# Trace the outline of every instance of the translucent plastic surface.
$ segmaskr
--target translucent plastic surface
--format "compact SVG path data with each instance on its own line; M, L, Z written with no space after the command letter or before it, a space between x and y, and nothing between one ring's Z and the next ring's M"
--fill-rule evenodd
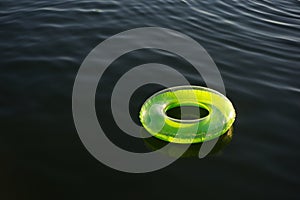
M236 116L234 108L231 102L222 94L214 90L208 88L197 86L180 86L163 90L151 96L150 98L146 100L141 109L140 114L140 119L142 124L147 131L154 136L165 141L177 143L197 143L213 139L225 133L232 125ZM170 117L165 113L170 109L176 107L186 107L188 106L198 106L208 111L208 115L202 118L196 119L178 119ZM189 115L189 110L183 111L182 111L181 115Z

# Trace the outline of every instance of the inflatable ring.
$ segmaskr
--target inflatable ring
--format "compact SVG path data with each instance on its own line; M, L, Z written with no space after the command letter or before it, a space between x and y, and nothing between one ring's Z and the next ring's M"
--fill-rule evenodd
M157 138L168 142L189 144L187 143L198 143L214 139L225 133L232 125L235 119L236 114L233 106L229 99L217 91L208 88L197 86L181 86L170 88L157 92L145 101L140 110L140 120L143 126L149 133ZM179 119L168 116L167 113L170 109L178 107L182 108L190 106L199 107L208 113L206 116L202 117L200 112L196 118L186 119ZM181 109L183 112L181 116L189 114L187 110Z

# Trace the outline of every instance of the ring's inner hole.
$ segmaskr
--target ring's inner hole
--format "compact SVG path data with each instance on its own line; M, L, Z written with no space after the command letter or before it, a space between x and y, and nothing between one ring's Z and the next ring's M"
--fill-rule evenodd
M207 109L197 106L177 106L166 110L167 117L168 116L175 119L184 120L194 120L203 118L207 116L208 116L209 112Z

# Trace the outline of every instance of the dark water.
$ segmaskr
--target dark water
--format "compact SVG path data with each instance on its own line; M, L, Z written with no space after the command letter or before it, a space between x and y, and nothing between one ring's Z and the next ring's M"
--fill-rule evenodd
M300 153L300 128L299 123L300 99L300 2L295 0L229 1L198 1L194 0L176 1L91 1L44 1L25 0L21 1L4 0L0 1L0 92L0 126L1 130L0 139L0 199L101 199L105 198L158 199L163 198L232 199L286 199L299 199L300 177L299 169ZM203 159L183 158L162 170L145 174L129 174L116 171L105 166L92 157L83 146L77 134L73 121L71 103L72 88L79 66L89 52L99 43L111 36L125 30L146 26L158 26L176 30L188 35L204 46L216 63L222 75L228 96L234 104L237 114L232 141L227 147L216 154ZM123 56L113 63L99 83L106 85L97 91L96 106L100 121L112 141L123 148L134 151L142 151L146 144L142 141L132 138L121 132L112 119L109 108L110 96L113 86L123 73L137 65L150 62L156 62L169 65L179 70L195 85L203 85L203 82L188 63L169 53L151 50L140 50ZM148 96L162 88L158 85L146 85L138 90L132 97L130 106L132 118L138 123L138 115L139 107Z

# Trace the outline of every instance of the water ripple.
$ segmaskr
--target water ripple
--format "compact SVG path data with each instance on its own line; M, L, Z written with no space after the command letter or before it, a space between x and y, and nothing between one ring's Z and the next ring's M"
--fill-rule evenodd
M232 169L244 173L258 169L270 178L281 180L289 184L297 182L292 160L296 160L299 143L299 125L300 69L300 1L292 0L222 0L201 1L197 0L159 0L155 1L143 0L114 1L100 0L85 0L81 1L69 0L36 1L30 0L18 1L2 0L0 14L1 29L0 34L0 89L2 93L0 100L0 119L8 124L14 124L17 117L22 124L28 124L28 130L34 129L36 120L43 118L45 124L55 124L55 127L66 127L66 121L71 121L71 97L73 82L78 69L85 56L98 44L110 36L129 29L147 26L157 26L173 29L188 35L204 46L218 66L224 81L228 96L236 107L237 117L235 128L236 135L229 154L222 157L219 164L231 165ZM191 66L171 53L159 51L150 51L146 52L138 52L119 58L103 80L109 87L113 87L111 81L129 67L144 62L162 62L178 69L194 84L203 84L201 77L193 71ZM97 94L98 100L108 100L110 93ZM245 180L236 175L236 187ZM16 128L15 137L20 137L24 131ZM260 182L266 181L251 175L250 180ZM66 133L59 130L57 131L63 138ZM74 129L73 122L69 122L70 130ZM279 189L287 187L283 183ZM39 135L45 132L39 129ZM145 90L144 96L150 92ZM59 117L58 121L54 116Z

